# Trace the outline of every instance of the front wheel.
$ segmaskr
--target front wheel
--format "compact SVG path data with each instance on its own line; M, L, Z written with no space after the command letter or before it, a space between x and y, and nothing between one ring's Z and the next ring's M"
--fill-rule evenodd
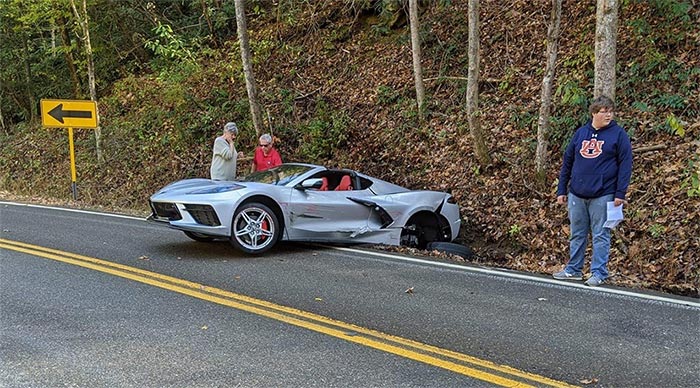
M270 208L263 204L252 202L243 205L236 210L233 219L230 241L234 247L244 252L252 254L260 254L270 249L277 241L281 233L276 215Z

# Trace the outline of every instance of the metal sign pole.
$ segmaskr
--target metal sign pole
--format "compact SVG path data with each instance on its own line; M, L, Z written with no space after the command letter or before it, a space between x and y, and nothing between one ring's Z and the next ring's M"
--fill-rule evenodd
M76 170L75 163L74 145L73 134L73 127L68 127L69 143L70 156L71 174L71 188L73 200L77 200Z

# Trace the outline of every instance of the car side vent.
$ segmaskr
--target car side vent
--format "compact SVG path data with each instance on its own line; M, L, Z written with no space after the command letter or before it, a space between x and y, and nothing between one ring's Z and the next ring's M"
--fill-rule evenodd
M174 203L151 202L151 207L155 215L159 218L165 218L171 221L181 220L182 216Z
M204 205L188 204L184 206L186 210L192 217L197 223L209 226L220 226L221 224L219 219L213 207L209 205Z

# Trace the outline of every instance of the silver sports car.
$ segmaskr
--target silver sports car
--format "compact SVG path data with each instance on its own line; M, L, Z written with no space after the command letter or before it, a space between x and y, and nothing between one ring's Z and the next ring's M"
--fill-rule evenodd
M160 189L150 199L151 214L148 219L182 231L189 237L198 241L209 241L226 237L235 248L250 254L260 254L274 246L279 240L400 245L422 248L433 242L450 242L458 236L461 222L458 205L449 193L430 191L414 191L351 170L334 169L308 164L287 163L271 169L254 173L240 181L216 181L208 179L188 179L175 182Z

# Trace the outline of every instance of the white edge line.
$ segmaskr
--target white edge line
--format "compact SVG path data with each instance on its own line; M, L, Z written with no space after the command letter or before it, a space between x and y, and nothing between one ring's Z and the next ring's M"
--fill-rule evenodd
M0 201L0 205L9 205L21 207L27 207L44 209L57 210L76 213L95 215L106 216L125 219L136 220L140 220L145 221L145 218L138 217L120 214L92 211L52 206L41 205L20 203Z
M448 268L499 276L563 286L597 291L607 293L657 301L693 307L700 308L700 302L696 302L676 299L660 296L643 294L625 290L597 287L593 288L585 285L571 282L515 273L508 269L498 270L446 263L391 254L370 251L352 248L328 246L328 247L336 250L359 253L362 253L379 257L388 258L409 262L424 264Z
M695 302L633 292L623 290L597 287L593 288L580 284L561 281L528 275L514 273L507 270L495 270L440 262L397 255L343 247L327 246L330 248L337 250L363 254L415 263L426 264L435 266L469 271L518 279L571 287L633 297L688 306L696 308L700 308L700 302ZM105 213L76 209L30 204L0 201L0 205L8 205L65 211L70 212L119 218L133 220L145 221L144 218L112 213Z

